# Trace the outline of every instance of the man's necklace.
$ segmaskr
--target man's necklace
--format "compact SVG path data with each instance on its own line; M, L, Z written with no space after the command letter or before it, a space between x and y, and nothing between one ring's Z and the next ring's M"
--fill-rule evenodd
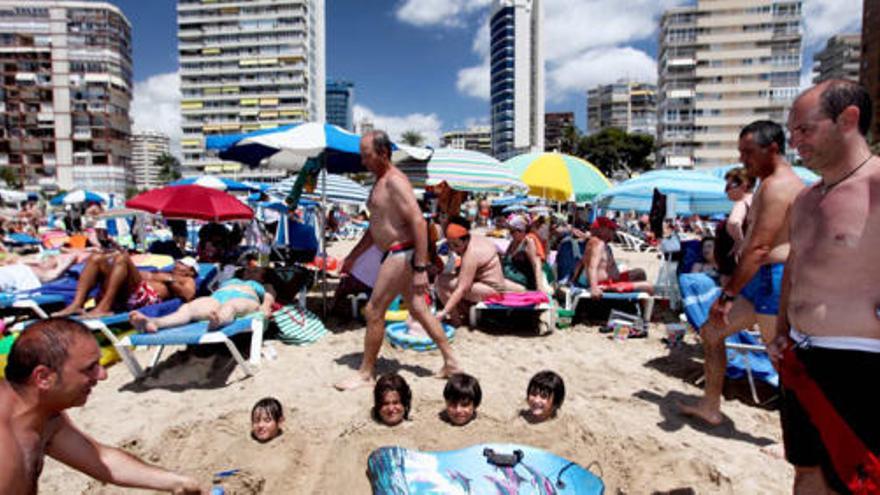
M824 179L822 179L822 183L820 186L820 191L823 196L827 194L830 190L856 173L860 169L869 162L873 155L874 154L869 154L867 158L856 167L841 178L834 182L830 184L824 184Z

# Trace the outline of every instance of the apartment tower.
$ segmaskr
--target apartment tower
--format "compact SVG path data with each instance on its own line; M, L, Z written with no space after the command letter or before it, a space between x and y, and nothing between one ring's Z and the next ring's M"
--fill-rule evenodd
M149 189L165 185L159 179L160 169L155 163L156 159L165 154L170 154L170 140L168 135L154 131L135 131L131 137L131 159L135 186L138 190Z
M355 127L354 123L353 112L354 84L348 81L329 81L326 86L326 122L353 132Z
M491 57L490 81L492 146L494 157L503 160L524 152L544 150L544 64L541 38L542 22L542 0L494 0L490 21L490 49Z
M575 127L575 117L574 112L550 112L545 114L544 122L545 128L545 151L560 151L562 147L562 143L566 130L571 127Z
M182 173L186 176L217 174L252 180L274 180L284 175L284 171L261 169L250 170L237 163L224 162L205 152L204 143L207 135L247 132L307 121L325 122L325 65L324 0L178 0L177 13L182 99L183 137L181 143L183 156Z
M802 31L801 0L698 0L694 6L676 8L666 11L661 19L658 64L658 165L662 167L699 168L719 166L739 162L738 135L742 127L755 120L768 119L784 125L792 102L798 93L802 51Z
M0 166L11 167L28 191L87 188L103 192L123 194L131 183L129 138L130 132L129 108L132 94L131 26L121 10L106 2L64 1L27 2L0 0L0 146Z
M607 128L616 128L629 133L640 133L656 137L657 118L656 85L652 84L639 82L620 81L616 83L596 86L588 91L587 102L587 124L588 134L592 134Z
M824 49L814 54L814 71L817 75L813 79L814 84L831 79L843 79L858 82L859 78L861 45L862 37L860 33L852 34L838 34L828 39Z
M470 150L480 152L492 156L491 128L488 126L473 126L465 129L449 131L444 133L441 140L441 146L447 148Z

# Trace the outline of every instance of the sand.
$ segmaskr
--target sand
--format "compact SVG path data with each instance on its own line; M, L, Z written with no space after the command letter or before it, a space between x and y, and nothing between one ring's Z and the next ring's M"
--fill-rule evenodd
M513 442L543 448L601 472L609 493L790 493L793 471L787 463L765 452L781 439L778 412L727 399L722 406L728 421L711 429L677 415L675 401L696 399L702 391L692 383L700 375L702 354L693 336L671 351L660 340L665 335L662 324L653 325L648 339L615 341L598 332L598 327L581 324L539 338L526 331L497 333L459 328L452 347L466 370L480 379L484 395L477 420L462 428L451 427L439 419L444 382L430 376L441 364L439 353L396 350L385 343L378 371L402 373L414 391L411 419L392 429L370 421L371 389L337 392L330 385L352 373L360 361L364 327L341 324L320 341L308 347L291 347L272 342L278 358L264 361L255 377L247 377L228 355L172 351L147 379L135 383L123 365L111 366L108 379L97 386L85 407L69 411L76 424L98 440L127 449L153 463L192 474L210 485L212 473L235 468L241 471L227 481L226 493L263 493L370 494L365 472L367 455L378 446L395 445L424 450L456 449L482 442ZM518 417L530 376L543 369L553 369L564 377L568 395L557 419L533 426ZM249 411L254 401L272 395L284 403L287 419L284 435L267 444L259 444L249 438ZM105 486L48 459L41 481L41 493L129 493L122 488ZM138 356L144 363L149 354L139 350ZM627 259L631 267L645 259Z

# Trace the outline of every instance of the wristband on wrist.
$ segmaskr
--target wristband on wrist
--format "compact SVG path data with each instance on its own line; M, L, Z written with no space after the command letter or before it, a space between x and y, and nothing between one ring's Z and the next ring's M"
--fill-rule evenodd
M720 295L719 299L722 303L726 303L734 301L736 299L736 295L732 295L726 291L722 291L721 295Z
M418 265L415 263L415 259L413 258L411 262L411 266L414 272L418 273L422 273L427 271L428 266L426 265Z

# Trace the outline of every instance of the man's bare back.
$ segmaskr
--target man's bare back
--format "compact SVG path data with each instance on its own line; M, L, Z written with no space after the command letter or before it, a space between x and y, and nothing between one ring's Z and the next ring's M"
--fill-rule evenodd
M395 191L403 190L412 191L412 187L407 177L395 167L390 167L386 173L377 179L372 189L368 202L370 217L369 231L373 242L385 253L393 244L413 242L412 235L407 221L402 214L400 204L403 200Z
M876 285L880 277L880 264L876 263L876 254L880 241L880 158L874 157L861 171L823 195L820 184L808 189L796 200L790 222L798 227L793 229L791 242L794 253L790 268L791 284L788 312L789 322L796 329L810 335L821 336L842 335L880 339L880 286Z
M755 195L748 213L748 225L757 227L759 218L765 215L770 215L782 217L786 214L786 210L794 201L797 196L804 188L804 184L790 166L780 167L769 176L763 179ZM789 249L788 235L782 223L772 235L772 242L761 264L784 263L788 257ZM750 238L755 229L749 229L743 245L749 245Z

